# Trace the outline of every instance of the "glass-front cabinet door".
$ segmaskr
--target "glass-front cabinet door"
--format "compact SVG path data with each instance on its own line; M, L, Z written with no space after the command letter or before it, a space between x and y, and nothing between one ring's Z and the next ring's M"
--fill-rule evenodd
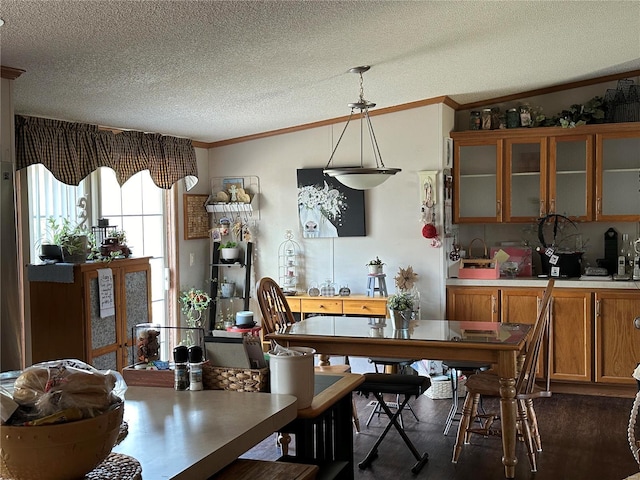
M547 173L546 150L547 144L545 136L534 138L522 138L506 139L505 144L505 205L504 220L508 222L532 222L547 212Z
M464 139L454 142L454 189L455 193L454 210L454 223L496 223L502 221L502 161L503 139L469 140Z
M640 221L640 128L622 132L600 134L596 135L596 220L619 221Z
M549 137L549 187L547 213L561 214L573 220L586 221L593 220L593 135L572 135L566 136Z

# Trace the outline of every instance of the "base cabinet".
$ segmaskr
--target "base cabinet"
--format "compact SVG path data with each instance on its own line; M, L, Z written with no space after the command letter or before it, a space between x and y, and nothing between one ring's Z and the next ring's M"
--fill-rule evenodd
M576 288L558 288L556 283L551 302L551 320L549 360L550 379L555 381L620 385L631 385L636 382L630 375L640 361L640 328L636 327L634 320L640 317L640 293L636 290L592 290ZM536 316L538 299L542 297L543 289L523 287L496 287L448 286L447 291L447 318L453 320L471 320L494 321L517 323L534 323Z
M99 369L111 369L121 371L126 366L134 363L132 356L132 330L137 324L151 322L151 286L149 257L114 260L108 264L99 262L74 265L72 282L66 283L55 281L30 281L31 340L32 350L32 363L65 358L76 358L92 365ZM115 313L101 318L100 307L101 298L98 284L98 269L110 268L112 273ZM53 265L45 268L60 268Z
M491 287L449 287L447 290L447 301L446 310L448 319L462 321L472 321L495 322L499 321L499 289Z
M593 346L592 326L593 322L592 293L581 290L554 289L551 304L550 370L550 379L555 380L564 380L588 382L592 381L592 370Z
M640 361L640 330L635 324L634 320L640 317L640 292L636 291L624 292L604 291L595 293L595 344L596 348L595 357L595 381L603 383L634 384L635 380L630 375Z

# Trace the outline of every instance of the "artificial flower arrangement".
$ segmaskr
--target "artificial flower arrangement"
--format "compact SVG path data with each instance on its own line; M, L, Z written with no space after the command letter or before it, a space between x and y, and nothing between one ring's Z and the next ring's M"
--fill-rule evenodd
M192 328L199 328L202 326L200 321L202 316L202 312L207 309L211 301L211 296L202 290L191 287L191 289L182 291L179 300L181 304L181 310L187 319L187 325Z
M387 303L390 310L404 311L409 310L413 310L414 302L414 297L411 293L405 292L401 292L399 293L393 294L388 297Z

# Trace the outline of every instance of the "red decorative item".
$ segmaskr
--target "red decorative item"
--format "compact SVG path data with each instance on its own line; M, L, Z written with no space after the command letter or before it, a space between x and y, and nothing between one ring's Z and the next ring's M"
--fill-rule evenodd
M430 239L436 238L438 236L436 227L432 224L425 224L422 229L422 234L425 238Z

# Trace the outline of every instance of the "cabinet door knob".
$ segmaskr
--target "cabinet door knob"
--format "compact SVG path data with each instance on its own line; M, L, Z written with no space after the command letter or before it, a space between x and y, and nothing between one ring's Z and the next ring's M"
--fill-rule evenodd
M634 326L636 329L640 329L640 316L639 316L634 319Z

